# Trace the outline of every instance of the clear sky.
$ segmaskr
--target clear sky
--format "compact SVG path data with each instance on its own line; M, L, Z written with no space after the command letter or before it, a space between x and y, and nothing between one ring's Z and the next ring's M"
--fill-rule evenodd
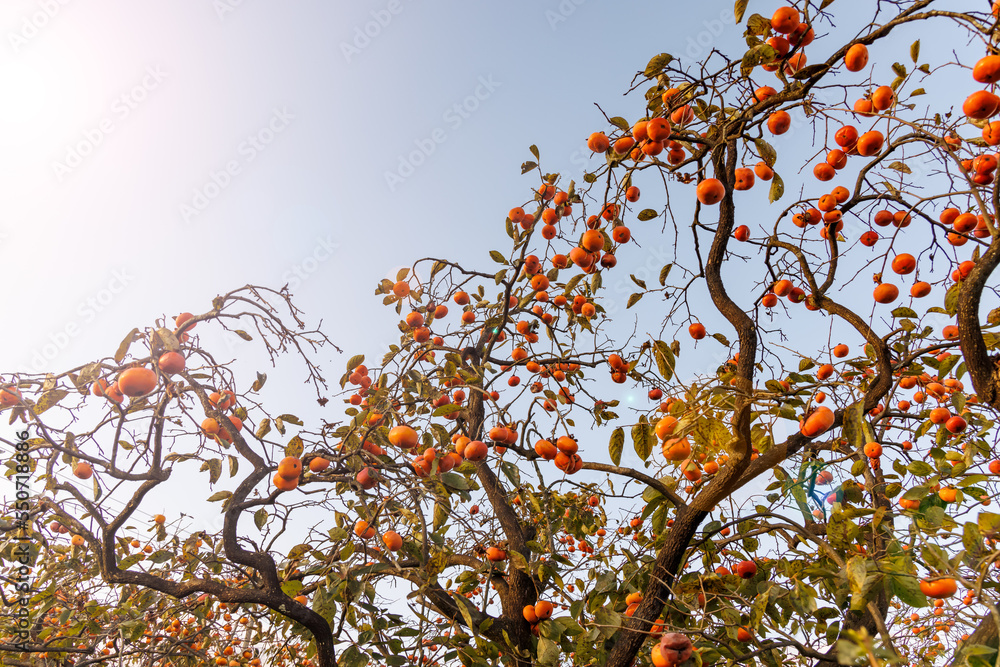
M0 332L0 368L26 370L63 369L112 352L122 334L161 315L208 309L211 297L247 282L277 287L287 282L308 314L325 320L335 341L346 350L372 352L394 334L391 315L372 294L375 282L416 258L432 254L482 263L486 247L501 247L505 211L528 198L533 181L517 173L533 142L542 150L542 167L578 178L589 156L583 143L590 132L607 127L600 110L634 120L642 105L637 96L622 98L632 77L656 52L667 51L690 60L713 46L739 53L742 31L732 20L732 2L681 3L550 0L494 2L395 0L269 2L265 0L210 0L155 3L118 0L9 0L0 9L0 258L8 279L2 298L5 314L18 322ZM750 2L750 10L770 15L777 3Z
M266 0L208 0L159 3L112 0L7 0L0 8L0 257L7 279L0 297L8 323L0 332L0 370L64 370L113 353L124 333L182 311L204 312L213 296L248 283L277 287L289 283L299 305L348 353L379 354L397 333L395 315L372 294L377 281L419 257L436 255L488 268L487 249L508 247L502 224L507 210L529 199L538 177L518 174L532 143L541 149L543 169L578 179L591 156L584 143L591 131L609 128L601 111L635 121L642 109L641 91L622 97L651 56L665 50L691 63L715 46L738 58L746 48L729 0L694 3L594 0L514 0L498 2L395 0L270 2ZM649 238L649 242L618 259L633 263L614 277L604 307L623 313L628 272L656 274L669 257L671 236ZM872 54L881 83L890 81L889 63L907 59L913 34L901 34ZM754 191L740 206L748 224L768 225L778 211L766 208L766 191ZM775 142L788 183L810 156L796 156L795 131ZM864 27L865 14L842 11L844 39ZM694 368L714 368L728 352L711 346ZM840 41L819 39L809 52L812 63L824 58ZM751 0L749 10L769 16L780 3ZM346 358L327 356L328 377L337 378ZM935 43L925 39L923 60L934 60ZM707 322L710 330L733 335L722 322ZM872 6L843 0L837 10ZM681 201L694 200L688 187Z

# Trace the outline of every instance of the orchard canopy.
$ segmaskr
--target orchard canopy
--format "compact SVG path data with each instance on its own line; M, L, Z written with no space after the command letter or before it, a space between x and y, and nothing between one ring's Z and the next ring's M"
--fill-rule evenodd
M1000 403L1000 313L993 275L1000 263L996 145L1000 144L1000 8L983 0L800 1L791 5L739 0L734 12L747 49L706 51L699 62L670 55L672 36L622 90L629 93L585 141L593 155L584 172L549 174L535 145L509 181L510 211L463 211L475 241L477 225L506 231L506 247L474 249L467 259L421 258L375 291L398 315L399 341L367 359L347 349L335 370L317 359L334 351L337 327L310 325L287 288L246 286L180 316L140 323L104 359L44 374L3 373L0 404L7 418L0 665L131 666L594 665L998 665L1000 481L995 419ZM210 331L227 331L248 341L262 368L203 343ZM304 379L317 400L291 404L281 389ZM656 247L670 258L649 268Z

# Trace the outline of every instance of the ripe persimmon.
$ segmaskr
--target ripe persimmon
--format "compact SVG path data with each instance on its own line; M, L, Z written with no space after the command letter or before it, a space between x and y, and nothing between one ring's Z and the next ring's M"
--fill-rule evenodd
M473 461L482 461L488 456L488 447L484 442L477 440L468 443L465 448L463 454L466 460Z
M417 446L419 439L417 432L407 425L400 425L391 429L388 434L388 439L392 445L405 449L411 449Z
M892 107L895 103L895 94L891 87L883 85L877 88L872 94L871 102L875 110L884 111Z
M767 123L768 130L775 135L781 135L789 130L791 123L791 117L785 110L779 110L772 113L769 117Z
M273 484L279 491L288 491L296 489L299 482L298 478L287 479L276 473L272 479Z
M772 16L771 21L771 28L777 32L783 34L787 34L793 31L800 23L800 13L795 7L785 6L777 9Z
M403 541L401 535L394 531L390 530L383 535L383 541L389 551L397 551L401 548Z
M772 180L774 173L770 166L769 166L763 161L759 161L754 167L754 172L758 178L759 178L763 181L768 181Z
M980 59L973 68L972 76L977 82L989 84L995 83L1000 80L1000 55L989 55Z
M855 72L862 70L868 63L869 56L867 47L863 44L858 43L851 46L847 51L844 58L845 67L848 71Z
M901 253L894 258L891 264L891 267L894 272L900 275L906 275L913 272L916 266L916 259L912 254L906 253Z
M152 392L157 387L157 377L155 372L148 368L144 367L135 367L128 369L121 373L117 382L118 388L122 394L133 398L144 396Z
M603 153L607 151L610 145L610 142L607 136L602 132L593 132L588 139L587 145L590 150L596 153Z
M181 372L185 367L185 357L178 352L170 351L161 355L158 360L157 365L161 372L170 375Z
M746 191L752 188L755 181L754 171L749 168L736 168L734 175L735 175L734 190Z
M302 467L301 460L296 457L290 456L282 459L277 468L277 474L287 479L298 479L302 471Z
M367 521L360 519L356 521L354 528L354 533L359 537L365 540L372 539L376 534L375 529L369 525Z
M877 303L884 304L888 304L893 302L899 297L899 291L898 287L890 283L882 283L877 286L873 292L874 299Z
M691 452L691 443L687 437L673 438L665 440L662 444L661 449L664 456L667 460L674 461L682 461L690 456Z
M957 591L958 586L956 580L951 578L928 579L922 579L919 585L922 592L928 597L937 599L941 599L953 596Z
M667 119L660 117L649 120L646 126L646 133L650 142L662 142L668 138L670 134L670 125Z
M708 178L701 181L696 188L696 194L698 199L702 204L709 205L713 205L719 203L725 195L725 188L720 180L713 178Z
M1000 97L986 90L982 90L975 92L968 96L963 105L963 113L970 118L977 120L982 120L990 118L1000 110Z
M814 166L813 171L814 176L819 180L824 182L832 180L836 175L836 169L827 162L819 162Z
M835 416L832 409L822 406L813 411L802 420L800 424L800 432L807 437L811 438L821 434L830 428L835 423Z
M878 153L881 149L884 143L884 137L881 132L875 130L871 130L860 136L857 141L857 150L860 155L865 156L872 156Z

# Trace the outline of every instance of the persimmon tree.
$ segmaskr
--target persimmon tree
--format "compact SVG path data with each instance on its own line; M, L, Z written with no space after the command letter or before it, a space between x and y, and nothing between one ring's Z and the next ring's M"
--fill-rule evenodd
M501 219L511 245L480 265L423 257L375 290L399 316L400 338L379 361L351 355L338 382L325 380L314 356L330 340L305 325L287 290L246 287L216 298L210 310L134 329L112 356L59 374L5 374L0 403L26 438L12 448L8 477L31 474L35 492L8 507L0 556L15 572L22 543L31 544L31 624L4 617L4 664L106 665L463 665L997 664L999 516L986 507L1000 490L994 421L1000 402L996 294L990 279L1000 260L995 145L1000 144L996 8L974 1L886 0L841 12L831 0L765 7L742 0L735 7L748 49L732 55L715 49L698 63L656 55L633 82L646 101L588 137L594 167L579 176L546 173L536 147L521 169L533 193ZM271 355L282 383L304 371L320 407L282 406L280 396L263 400L266 376L220 358L197 335L212 326L236 331ZM221 508L217 530L192 530L177 516L142 514L149 495L166 492ZM652 243L667 243L674 256L653 278L632 270ZM4 603L14 606L18 580L8 577ZM923 50L951 54L948 61L924 63Z

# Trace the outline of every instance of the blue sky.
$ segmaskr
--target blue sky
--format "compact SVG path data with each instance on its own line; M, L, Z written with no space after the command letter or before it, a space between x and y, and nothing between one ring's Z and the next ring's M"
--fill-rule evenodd
M722 21L730 2L666 11L660 2L616 3L591 0L498 3L393 1L272 3L259 0L166 3L16 1L0 9L0 80L7 92L0 116L1 233L0 259L20 287L4 294L6 313L20 313L20 324L1 333L4 367L36 370L68 367L111 352L122 334L165 313L208 308L211 296L248 282L276 286L288 281L308 314L338 322L333 337L344 349L370 345L374 327L392 332L391 318L371 293L376 281L419 256L433 254L481 262L486 243L501 244L504 212L527 199L531 182L517 171L533 142L541 149L544 168L579 173L588 156L584 138L604 123L595 101L611 115L633 116L641 104L622 99L631 77L658 51L669 50L682 34L732 42L743 32Z
M507 210L528 200L538 178L518 174L531 143L540 147L543 168L578 180L590 157L584 142L593 130L608 128L601 111L636 121L642 109L641 91L623 96L651 56L666 51L692 62L715 46L738 58L745 47L729 1L685 4L591 0L484 2L381 0L347 3L240 0L132 4L124 1L10 0L0 10L0 178L0 258L14 288L3 291L4 308L18 323L0 332L0 369L63 370L112 353L125 332L182 311L204 312L213 296L248 283L277 287L289 282L297 303L348 353L380 354L396 334L396 316L372 294L377 281L425 255L459 259L476 268L490 267L487 249L507 247L502 224ZM643 245L622 253L603 305L623 314L630 273L655 275L672 254L672 235L658 236L636 222L632 233ZM863 26L870 4L844 1L835 39L818 39L808 52L814 63ZM798 194L794 173L810 159L795 131L774 140L790 197ZM693 349L682 325L658 335L684 338L683 362L705 371L729 353L710 339ZM907 61L911 30L872 50L874 81L888 83L892 60ZM740 214L748 224L771 225L777 212L761 188L742 196ZM690 189L670 189L680 220L694 199ZM232 351L253 348L200 330L207 343ZM325 356L329 377L337 377L346 357ZM753 1L748 10L769 16L779 3ZM945 53L927 42L922 59L939 63ZM651 180L644 206L662 207ZM704 312L709 331L733 332ZM726 274L738 277L747 265L734 261ZM819 344L811 322L807 350ZM780 315L774 327L792 327ZM964 81L961 98L975 87ZM818 195L811 177L807 196Z

